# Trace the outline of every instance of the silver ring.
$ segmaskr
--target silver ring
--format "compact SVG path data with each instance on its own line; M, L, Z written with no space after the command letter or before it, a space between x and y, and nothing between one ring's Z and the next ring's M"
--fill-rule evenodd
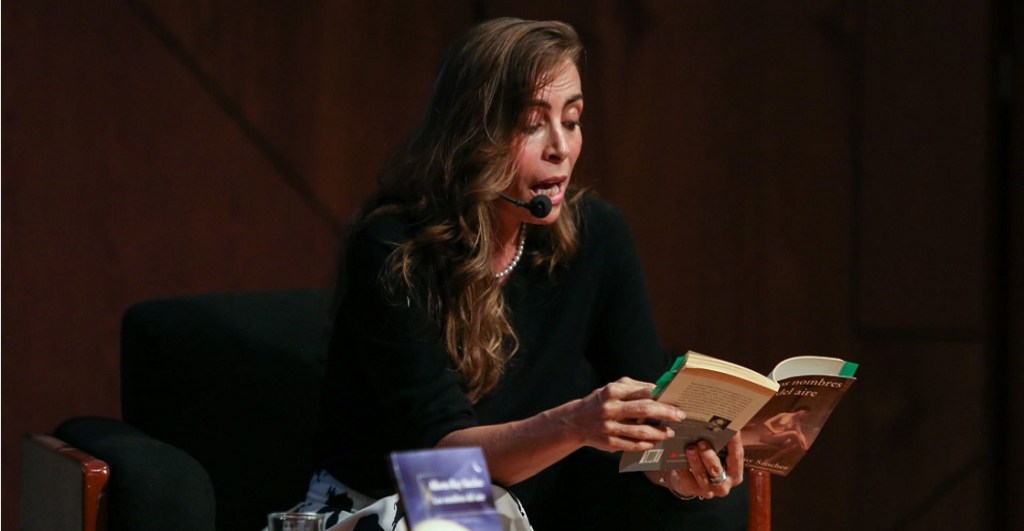
M714 477L708 475L708 480L711 485L718 485L726 482L728 478L725 470L723 470L719 475Z

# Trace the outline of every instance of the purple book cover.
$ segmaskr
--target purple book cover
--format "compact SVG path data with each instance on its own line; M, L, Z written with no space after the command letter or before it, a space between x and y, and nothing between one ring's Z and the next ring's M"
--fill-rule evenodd
M464 448L452 448L399 452L393 452L390 457L392 468L409 529L441 529L453 531L502 531L501 522L495 507L490 476L482 450L477 447Z

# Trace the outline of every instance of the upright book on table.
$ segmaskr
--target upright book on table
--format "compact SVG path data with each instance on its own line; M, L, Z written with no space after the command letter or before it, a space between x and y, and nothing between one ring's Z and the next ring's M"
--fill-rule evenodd
M495 506L492 484L484 455L480 447L466 447L397 452L391 453L390 458L394 478L399 491L399 498L406 517L407 526L411 531L424 530L443 530L502 531L501 520Z
M675 405L686 413L686 419L677 423L666 423L675 431L675 436L649 450L623 453L620 463L620 472L688 468L684 450L690 444L702 439L707 441L717 450L722 450L733 436L741 432L744 445L746 466L786 476L811 446L836 405L853 383L858 364L832 357L804 356L790 358L779 363L769 375L765 376L742 366L691 351L677 359L674 365L659 381L655 393L657 400Z

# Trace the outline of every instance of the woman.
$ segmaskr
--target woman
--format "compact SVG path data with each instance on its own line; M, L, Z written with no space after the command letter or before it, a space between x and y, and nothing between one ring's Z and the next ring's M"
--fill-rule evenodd
M685 413L651 399L652 383L668 365L669 358L658 342L637 253L627 225L614 207L570 185L582 145L583 95L579 73L584 51L573 28L565 24L504 18L479 24L451 47L440 66L421 126L383 174L380 189L355 218L341 269L339 307L329 363L319 452L323 465L312 483L310 500L347 513L394 491L387 469L388 452L429 447L478 446L484 449L493 481L520 495L535 529L612 528L615 518L600 516L607 507L593 506L594 477L611 486L616 512L647 511L654 498L685 506L728 494L743 479L741 444L734 439L725 461L705 445L688 449L689 470L643 475L617 473L615 451L648 449L672 433L650 421L678 421ZM551 207L532 212L513 201L545 202L547 196Z

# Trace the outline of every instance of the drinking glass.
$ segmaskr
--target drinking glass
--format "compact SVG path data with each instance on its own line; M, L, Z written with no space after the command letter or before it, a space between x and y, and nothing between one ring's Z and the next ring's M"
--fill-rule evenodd
M306 513L277 512L268 514L268 531L324 531L325 525L326 514Z

